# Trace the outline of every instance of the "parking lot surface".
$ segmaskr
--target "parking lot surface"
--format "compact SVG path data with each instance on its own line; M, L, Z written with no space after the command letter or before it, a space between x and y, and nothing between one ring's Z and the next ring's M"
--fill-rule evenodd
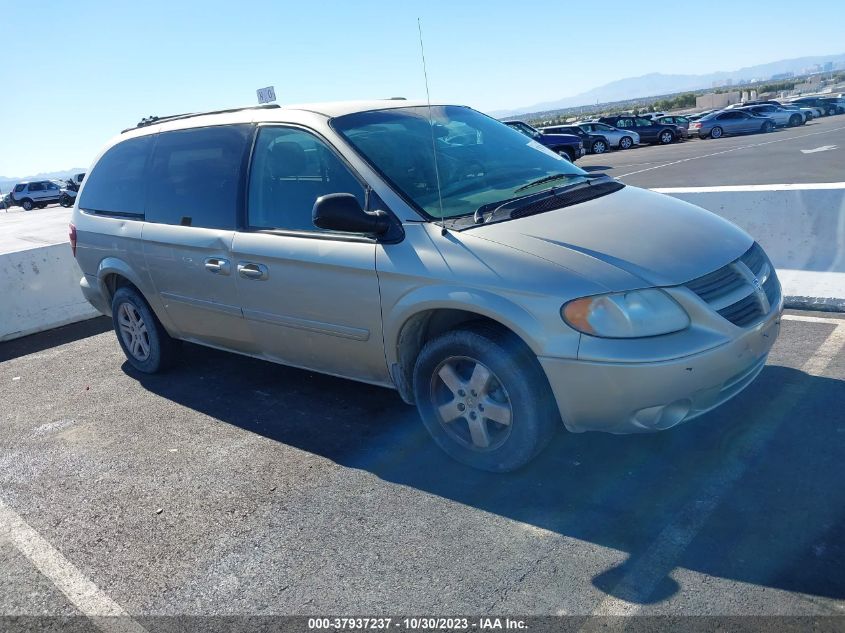
M136 375L125 361L107 319L100 318L0 345L0 615L102 615L128 613L141 623L145 615L203 614L460 613L540 614L845 615L845 318L834 314L786 313L780 337L761 376L745 391L720 409L665 433L634 436L561 433L536 461L520 472L500 476L474 471L451 461L431 443L416 415L394 392L186 344L177 367L160 376Z
M795 128L782 128L768 134L755 134L703 140L696 138L665 146L642 146L634 149L584 157L576 163L587 171L606 173L628 184L648 188L829 182L842 182L845 178L845 114L821 118Z

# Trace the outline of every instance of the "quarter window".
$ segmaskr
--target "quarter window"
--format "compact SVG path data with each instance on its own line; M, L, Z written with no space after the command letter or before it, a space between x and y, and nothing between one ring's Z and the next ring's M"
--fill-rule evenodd
M166 224L178 224L217 229L234 229L236 224L241 167L251 129L251 125L229 125L163 132L158 137L150 168L150 182L146 214L147 221Z
M39 182L35 183L31 183L29 186L29 190L30 192L37 191L44 191L45 187L43 183Z
M362 207L366 204L364 188L335 153L326 143L311 133L295 128L264 127L260 130L254 151L249 184L248 211L248 223L252 228L304 231L322 231L313 224L312 212L315 201L321 196L334 193L351 193L357 197Z
M123 141L109 149L99 160L88 178L79 203L80 208L89 211L143 216L145 197L145 167L155 136L149 135Z

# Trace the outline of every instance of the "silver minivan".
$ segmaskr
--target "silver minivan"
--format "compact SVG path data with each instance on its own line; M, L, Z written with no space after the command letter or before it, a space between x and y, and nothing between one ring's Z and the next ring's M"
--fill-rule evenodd
M407 403L415 405L434 440L453 458L491 472L512 470L534 458L561 425L572 431L643 432L667 429L707 412L740 392L757 377L778 334L783 300L772 262L749 235L720 217L681 201L586 172L518 132L468 107L387 101L254 108L144 120L108 143L89 171L72 214L71 244L82 271L81 287L88 300L111 319L128 362L140 372L158 372L171 363L182 340L395 389Z

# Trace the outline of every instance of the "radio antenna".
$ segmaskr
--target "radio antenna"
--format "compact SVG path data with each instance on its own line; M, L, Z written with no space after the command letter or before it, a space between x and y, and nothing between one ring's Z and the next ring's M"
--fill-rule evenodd
M441 234L446 235L445 221L443 207L439 170L434 129L434 122L432 112L424 49L420 17L418 17L418 26L421 55L424 74L427 102L428 115L431 135L433 157L440 215Z

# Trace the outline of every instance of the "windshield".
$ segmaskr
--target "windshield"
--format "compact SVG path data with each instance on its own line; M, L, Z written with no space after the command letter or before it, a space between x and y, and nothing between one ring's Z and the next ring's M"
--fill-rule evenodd
M429 109L424 106L356 113L334 119L332 125L404 198L430 219L440 219L442 198L442 217L449 218L470 215L483 206L519 195L528 184L535 188L526 193L542 192L543 184L532 184L548 177L563 174L554 184L563 184L586 179L586 173L549 149L504 124L469 108L457 106L432 106L429 122ZM438 196L438 174L441 192Z

